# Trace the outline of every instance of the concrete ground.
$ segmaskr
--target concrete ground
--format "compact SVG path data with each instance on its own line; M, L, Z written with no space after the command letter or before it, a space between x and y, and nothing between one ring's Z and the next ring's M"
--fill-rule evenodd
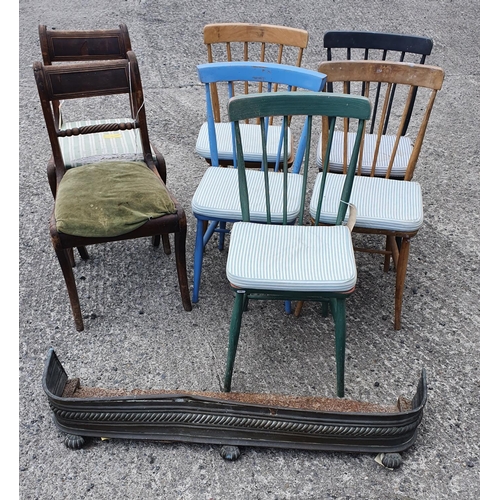
M108 2L19 0L19 497L25 499L227 499L478 499L480 483L479 431L479 1L434 1L288 1L280 2L131 0ZM197 80L196 65L207 60L202 38L203 25L214 22L247 22L285 25L307 29L311 37L302 65L313 70L325 57L321 36L329 29L364 30L427 35L435 41L429 63L445 69L445 85L438 95L415 177L424 190L425 223L412 245L403 308L403 327L397 333L392 326L394 273L383 274L381 257L358 255L359 285L347 305L348 317L346 397L391 405L399 394L412 396L422 367L428 371L429 396L416 443L403 454L403 465L393 472L379 466L372 455L247 447L235 463L222 460L217 446L160 443L126 440L94 441L78 452L67 449L54 423L41 382L46 352L53 346L70 377L80 377L83 385L110 388L155 388L217 391L223 374L232 297L224 271L227 251L207 248L200 300L189 313L182 309L173 260L143 240L91 247L89 262L78 261L75 270L85 322L84 332L75 331L63 278L49 240L48 220L53 202L45 170L50 151L31 65L41 58L37 28L40 23L57 29L98 29L127 24L141 68L151 139L166 158L169 185L188 215L188 271L191 280L195 222L190 209L190 201L207 164L194 153L197 132L204 119L204 93ZM330 321L322 317L317 306L307 304L300 318L286 316L280 303L255 304L245 316L233 383L234 391L335 397L333 333Z

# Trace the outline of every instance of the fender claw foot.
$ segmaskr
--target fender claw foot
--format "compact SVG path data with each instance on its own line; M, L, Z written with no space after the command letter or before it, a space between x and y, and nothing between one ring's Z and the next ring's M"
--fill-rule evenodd
M402 458L400 453L379 453L375 459L375 461L384 467L392 470L400 467L402 463Z
M239 447L235 446L234 446L225 445L221 447L220 452L221 457L229 461L234 461L238 459L240 457L241 453Z
M85 437L77 435L67 434L64 441L66 447L75 450L82 449L86 442Z

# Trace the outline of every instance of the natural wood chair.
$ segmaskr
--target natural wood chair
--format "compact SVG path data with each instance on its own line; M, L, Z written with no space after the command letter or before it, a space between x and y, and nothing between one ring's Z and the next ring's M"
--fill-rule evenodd
M125 60L65 64L48 66L36 61L33 68L52 151L56 180L55 202L50 222L50 236L65 279L75 323L77 330L82 331L84 327L70 256L74 247L84 248L88 245L135 238L161 236L166 250L165 235L171 233L175 235L175 251L178 279L184 310L191 310L185 253L186 229L186 217L183 209L167 188L156 167L150 147L141 79L135 53L129 51ZM141 147L135 159L111 158L67 169L62 154L61 140L68 137L99 133L112 135L123 130L133 130ZM60 128L54 112L54 101L84 99L88 108L92 110L92 100L101 96L121 96L136 112L134 119L119 123L112 122L66 129Z
M427 37L403 34L362 31L333 31L324 33L323 45L326 49L327 60L375 60L401 62L410 62L416 64L424 64L431 53L433 46L433 40ZM387 141L389 147L394 138L388 133L392 112L392 105L395 98L397 85L393 84L384 114L383 126L381 130L382 136L380 142L382 148ZM379 82L372 99L372 113L368 133L373 134L377 119L382 111L380 99L381 85ZM374 148L365 146L360 165L362 175L370 175ZM401 137L405 136L409 125L418 88L414 86L411 100L401 132ZM342 152L333 147L329 164L329 170L336 172L342 171L341 164L338 159ZM394 178L402 178L406 169L405 163L396 161L392 166L390 176ZM385 175L388 167L387 162L380 156L377 161L377 170L376 175ZM322 154L318 148L317 164L322 166ZM327 91L333 92L333 86L331 82L327 84ZM368 136L367 143L374 139ZM349 90L349 82L346 86ZM397 120L397 116L393 119Z
M219 233L219 249L223 251L225 234L229 233L228 224L241 220L241 216L237 179L237 172L235 168L218 168L220 163L216 123L213 116L210 87L213 83L225 83L229 98L233 97L233 87L239 82L260 82L263 86L262 92L273 93L274 84L284 86L288 93L294 88L318 92L323 90L326 79L325 75L315 71L288 65L271 63L257 63L246 61L234 62L201 64L197 68L200 81L205 85L209 149L212 167L208 167L196 190L192 200L192 209L197 221L197 227L194 258L194 273L193 302L198 302L203 258L206 245L214 233ZM290 127L282 121L280 125L270 126L266 117L264 125L266 136L266 168L268 162L275 165L275 171L269 174L272 180L282 178L278 170L279 157L285 158L284 138L286 133L290 144ZM262 158L261 127L256 124L248 124L243 121L239 128L242 137L244 150ZM250 187L252 199L263 201L263 194L259 193L258 182L264 179L263 163L260 170L251 172L253 182ZM290 167L294 174L299 174L305 143L305 136L302 132L297 149L296 163ZM263 213L264 205L257 203L252 209L252 219L265 220ZM283 216L281 203L275 204L273 199L273 220L281 221ZM228 122L228 140L232 145L235 138L232 122ZM298 187L302 182L298 175L290 177L290 190L294 186ZM289 209L289 223L293 223L299 213ZM281 197L281 189L272 194ZM236 166L236 157L232 163ZM237 153L233 147L235 158Z
M246 61L263 62L292 65L301 67L303 52L307 46L309 37L307 31L290 27L262 24L238 23L207 24L203 31L204 42L207 48L208 63L217 62ZM227 120L227 115L224 111L227 103L225 90L220 94L218 85L215 81L211 86L211 98L214 120L216 124L220 165L233 165L233 148L227 132L231 127ZM210 163L211 159L209 145L207 123L201 127L196 146L196 151ZM263 83L255 82L245 82L239 87L233 86L233 96L239 93L246 94L263 91ZM260 168L262 158L245 150L244 155L247 166ZM288 162L290 166L293 162L294 148L290 148ZM269 148L269 154L275 154L277 145ZM282 86L275 84L272 91L282 90ZM268 123L273 128L273 116Z
M441 89L444 77L444 71L439 67L384 61L354 61L322 62L317 70L327 75L327 81L334 85L333 92L341 92L352 95L356 86L364 96L371 99L378 98L376 90L380 84L381 113L378 117L372 134L368 132L363 135L351 199L357 210L357 217L353 232L386 236L385 249L356 247L355 250L385 255L384 271L389 271L391 256L396 270L394 329L400 330L402 305L411 238L416 235L423 222L423 202L420 184L412 180L437 92ZM351 154L354 133L349 130L349 124L344 121L340 130L335 131L333 141L337 150L342 152L338 158L342 173L328 173L326 186L331 202L323 205L319 222L323 224L331 224L337 219L337 204ZM385 120L394 85L398 86L398 97L393 100L393 116L399 119L390 133L393 141L382 143ZM361 168L362 152L368 147L372 148L372 161L368 173ZM310 212L313 219L317 219L318 185L312 192ZM327 152L325 138L328 131L324 123L321 147L323 162L332 155ZM417 98L411 123L406 136L402 134L416 94ZM399 157L402 179L392 179L391 176ZM387 165L383 177L377 167L380 158ZM298 315L303 304L299 303L294 314ZM371 130L368 121L365 128ZM418 95L413 91L418 88Z
M345 336L346 330L345 301L354 290L357 274L351 238L354 210L347 225L343 223L349 201L364 124L370 115L369 99L357 96L335 95L329 93L296 91L298 92L245 95L232 98L229 103L229 117L235 123L238 166L238 178L242 220L233 225L226 270L227 276L235 295L235 299L230 327L224 390L230 392L234 364L243 314L249 300L311 300L320 301L331 310L335 324L337 396L344 397ZM264 198L264 223L256 223L252 217L251 178L244 162L239 120L252 117L263 118L281 114L286 122L293 115L307 116L306 143L302 176L289 175L285 164L276 192L281 191L282 216L281 223L273 222L271 210L271 184L267 167L262 170L263 181L259 184ZM313 117L327 116L330 122L329 145L330 146L337 117L347 117L357 123L357 137L341 196L334 201L338 207L338 217L333 226L319 226L319 217L314 225L306 225L304 216L308 179L312 124ZM289 224L286 211L292 201L298 204L297 224ZM321 198L325 204L330 193L323 189L327 174L327 168L316 177L321 189ZM301 188L292 197L288 187L289 177L300 177ZM265 131L262 123L262 144L265 152ZM285 136L285 148L289 144Z

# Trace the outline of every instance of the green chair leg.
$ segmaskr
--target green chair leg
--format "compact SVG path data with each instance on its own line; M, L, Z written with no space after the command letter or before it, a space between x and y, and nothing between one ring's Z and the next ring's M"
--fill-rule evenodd
M335 326L336 361L337 387L337 397L344 397L344 382L345 360L346 325L345 304L345 299L331 299L331 308L333 313Z
M230 326L228 351L224 387L224 392L230 392L231 388L231 383L235 358L239 337L243 312L247 301L245 291L236 291Z
M329 306L328 302L324 301L326 302L322 302L322 316L327 318L329 310ZM333 312L333 309L332 310Z

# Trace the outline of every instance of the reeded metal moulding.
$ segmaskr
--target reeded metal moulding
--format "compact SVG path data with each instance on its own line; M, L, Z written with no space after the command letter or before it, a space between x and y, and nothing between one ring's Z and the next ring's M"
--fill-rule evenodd
M235 446L270 447L351 452L363 452L392 454L406 450L415 442L427 397L426 373L423 368L416 392L411 400L400 396L396 405L375 412L327 411L251 403L252 395L243 395L249 397L245 401L228 399L232 393L221 393L221 399L205 396L201 393L179 392L149 394L145 390L142 394L107 397L64 397L63 393L77 394L68 390L67 385L74 389L79 387L79 379L69 379L53 348L48 353L44 369L43 386L58 429L67 434L66 445L71 448L80 448L88 437L100 437L211 444ZM399 461L392 456L392 465L399 466ZM260 395L255 395L258 402Z

